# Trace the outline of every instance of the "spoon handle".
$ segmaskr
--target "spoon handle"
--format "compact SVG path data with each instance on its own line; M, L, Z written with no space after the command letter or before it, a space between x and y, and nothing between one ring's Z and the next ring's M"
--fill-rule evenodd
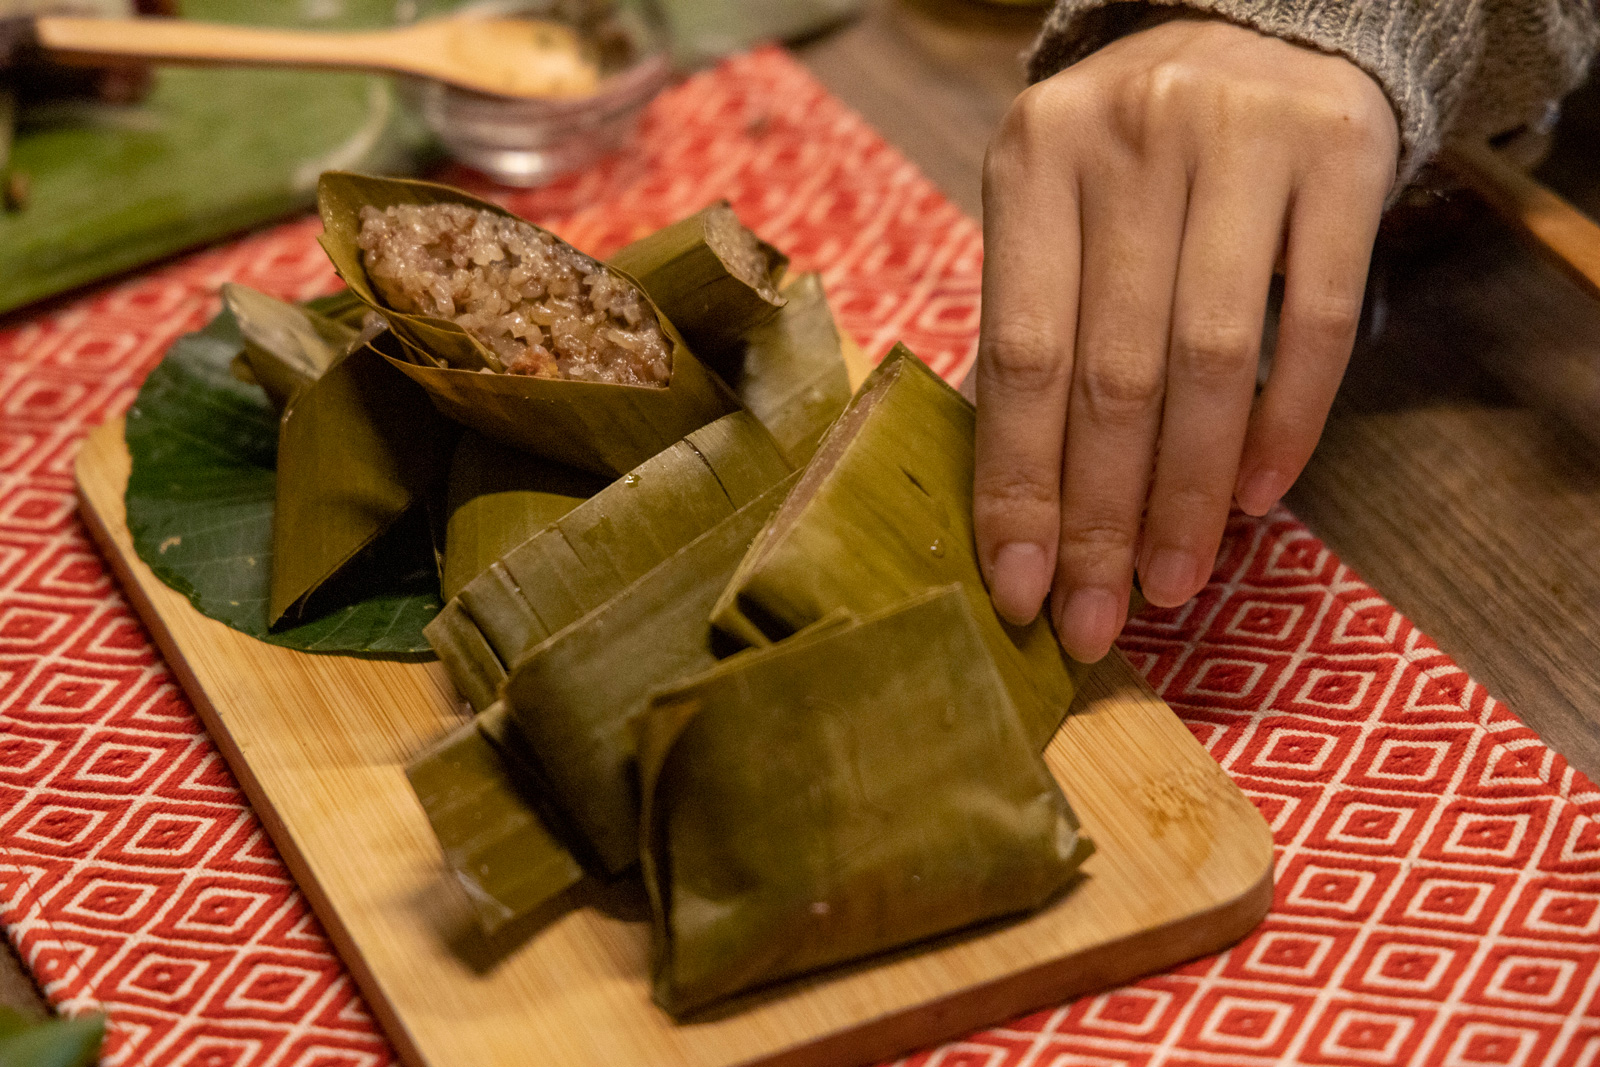
M1518 227L1559 267L1591 295L1600 298L1600 225L1548 188L1498 155L1488 144L1455 143L1447 147L1440 158L1501 216Z
M49 16L35 19L35 35L41 47L63 62L90 62L131 57L160 63L288 66L397 73L433 79L481 93L526 98L583 96L594 91L598 71L583 55L576 35L565 26L531 20L440 18L402 27L363 32L325 32L251 27L164 18L105 19Z
M101 60L109 58L137 58L157 61L208 64L263 64L387 70L396 69L373 45L375 35L362 33L311 33L160 18L115 19L45 16L34 20L39 45L62 60Z

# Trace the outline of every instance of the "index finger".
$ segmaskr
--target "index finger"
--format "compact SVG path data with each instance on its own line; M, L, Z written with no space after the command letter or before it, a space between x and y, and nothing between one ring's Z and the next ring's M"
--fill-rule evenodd
M1036 88L1017 100L985 162L983 305L975 380L977 403L974 515L979 556L997 612L1013 623L1024 624L1036 617L1053 580L1060 523L1059 497L1066 411L1072 377L1080 266L1080 223L1077 184L1068 159L1036 157L1050 151L1048 106Z

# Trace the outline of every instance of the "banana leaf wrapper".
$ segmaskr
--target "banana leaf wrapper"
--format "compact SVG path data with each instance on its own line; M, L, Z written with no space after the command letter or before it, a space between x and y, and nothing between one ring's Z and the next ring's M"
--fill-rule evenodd
M817 274L811 273L794 278L783 290L787 303L772 317L745 332L742 364L729 380L743 404L765 424L789 460L798 467L808 463L824 434L846 407L852 395L845 353L855 347L854 341L837 326Z
M446 864L469 898L479 927L489 936L565 891L583 877L583 868L548 826L537 791L537 779L517 756L517 740L499 705L457 728L406 767L407 776L441 847Z
M365 302L352 290L346 288L324 296L306 301L302 306L323 316L359 331L371 310Z
M778 289L789 260L774 247L758 239L741 224L726 201L720 201L691 216L624 247L610 258L610 264L634 279L668 317L697 356L728 380L737 371L747 331L772 317L786 301ZM740 254L735 233L754 248L749 265L734 260Z
M526 454L510 453L500 444L467 429L457 444L447 481L445 548L441 576L441 593L448 600L500 558L603 489L608 482L592 474Z
M319 206L326 231L318 239L352 292L387 319L399 344L381 339L373 345L424 389L440 411L450 418L508 446L607 477L619 476L693 431L740 407L728 387L692 355L670 320L658 307L655 312L673 347L671 379L662 388L508 375L492 352L451 321L389 310L368 280L358 243L361 207L452 202L516 218L498 206L441 184L328 171L319 181ZM636 287L638 283L614 268L604 267Z
M505 704L542 768L552 802L559 805L608 872L617 874L637 863L639 832L633 720L643 711L653 690L709 669L717 663L708 613L755 536L776 509L797 476L791 475L690 543L596 610L527 652L513 667L503 691Z
M247 286L231 283L222 286L223 301L236 319L245 347L234 363L235 375L261 386L280 413L299 390L319 379L348 352L360 333L355 327L305 306L284 302Z
M738 411L701 428L645 462L508 553L466 584L425 632L464 697L480 710L492 701L510 666L528 646L552 636L610 599L687 544L782 480L792 471L768 431L748 412Z
M706 674L655 697L641 724L639 756L644 807L642 860L655 921L654 994L661 1007L680 1016L746 990L1042 906L1067 886L1091 849L995 671L963 590L953 586L928 592L874 616L817 628L767 649L734 655Z
M298 391L280 418L273 528L273 557L268 616L269 625L310 616L312 599L415 506L421 505L444 477L456 430L436 414L424 393L369 348L361 346Z
M974 410L970 404L902 346L897 346L873 373L825 438L795 490L755 543L713 612L713 623L736 640L756 647L782 640L839 609L866 616L933 587L957 582L963 587L987 647L1036 746L1041 750L1061 723L1085 669L1066 657L1044 615L1026 627L1011 627L995 613L977 561L972 515Z

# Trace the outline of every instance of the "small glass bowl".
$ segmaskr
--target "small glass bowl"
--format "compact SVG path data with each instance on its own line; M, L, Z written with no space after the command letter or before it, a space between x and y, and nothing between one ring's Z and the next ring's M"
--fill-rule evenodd
M524 187L537 186L584 167L630 142L643 109L672 77L672 62L664 28L645 11L620 4L616 22L630 52L625 63L605 71L595 94L577 99L521 100L475 94L432 82L421 87L419 104L423 120L453 158L503 184ZM461 14L483 15L515 13L544 14L527 3L489 3L463 5Z

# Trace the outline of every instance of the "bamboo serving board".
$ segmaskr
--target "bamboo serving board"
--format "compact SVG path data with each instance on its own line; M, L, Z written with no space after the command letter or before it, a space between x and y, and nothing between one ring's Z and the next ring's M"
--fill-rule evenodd
M120 419L90 434L77 461L76 476L85 520L395 1046L411 1067L495 1067L535 1063L573 1067L724 1067L762 1065L847 1067L879 1060L1220 949L1242 937L1264 916L1272 896L1272 840L1263 819L1180 722L1117 653L1102 661L1046 755L1098 850L1076 887L1040 914L749 998L735 1011L676 1025L649 1001L647 918L635 900L586 898L579 907L539 917L513 945L488 946L476 935L466 898L445 873L437 844L402 772L405 762L463 718L439 664L397 663L301 653L261 643L199 614L137 559L125 522L123 497L130 467Z

